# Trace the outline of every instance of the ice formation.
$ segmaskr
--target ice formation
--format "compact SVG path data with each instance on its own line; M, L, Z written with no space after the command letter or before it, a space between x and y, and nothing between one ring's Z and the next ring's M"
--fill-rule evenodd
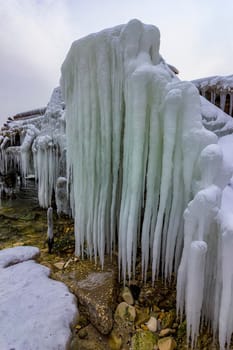
M17 115L11 120L8 121L8 125L3 128L0 138L0 173L4 176L10 172L17 173L21 176L20 180L24 182L29 177L34 176L38 184L38 197L39 203L42 207L46 208L51 205L52 199L55 195L57 182L58 177L66 175L66 138L65 133L64 104L61 95L61 91L59 87L54 90L49 103L45 110L41 110L36 114L30 115L29 112ZM4 191L8 190L7 186L3 186ZM41 111L46 112L41 115Z
M66 105L68 179L71 188L72 210L75 218L76 246L76 254L81 255L86 241L89 255L99 256L103 265L105 252L110 253L118 240L119 267L124 280L134 275L138 244L141 240L142 260L142 272L145 279L148 266L152 265L152 275L153 283L161 270L165 278L170 278L173 271L178 272L177 290L178 288L177 308L181 315L185 309L188 322L187 330L194 346L199 330L200 324L206 320L216 332L219 325L219 337L222 349L228 340L233 328L227 333L222 330L231 319L225 312L224 296L227 291L221 291L220 284L224 289L224 279L220 269L225 260L221 244L224 236L220 212L222 190L231 176L230 171L224 163L221 148L217 143L217 135L203 127L199 94L193 85L187 82L180 82L174 75L159 54L159 32L156 27L144 25L134 19L126 25L103 31L74 42L62 67L62 78L61 83ZM210 305L209 300L215 301L215 309ZM228 298L228 307L232 299Z
M228 113L229 115L233 116L233 74L228 76L215 76L194 80L193 83L197 86L200 91L201 95L207 98L211 103L215 104L224 111Z
M14 154L10 160L17 165L24 177L34 173L38 182L38 193L40 205L48 208L55 195L58 213L71 211L75 219L76 255L84 255L84 246L89 256L99 258L103 266L105 253L111 254L118 246L119 268L121 277L125 280L134 276L138 248L141 247L142 274L145 281L148 269L152 267L152 283L160 274L169 281L173 272L177 273L177 312L182 316L185 312L187 319L187 333L191 338L192 347L196 344L199 328L206 322L219 337L221 349L228 345L233 331L233 318L229 311L232 307L233 297L231 288L233 276L233 261L230 253L233 246L232 212L224 209L231 194L232 159L229 165L225 155L224 141L218 142L218 136L230 137L233 145L233 136L223 136L233 132L233 122L225 113L200 96L196 87L190 82L181 82L159 54L160 34L156 27L133 20L127 24L103 31L74 42L62 67L61 87L66 106L65 113L60 88L55 89L44 116L32 120L11 122L12 129L20 129L20 163ZM6 168L9 158L6 153L11 141L7 133L0 140L1 166Z

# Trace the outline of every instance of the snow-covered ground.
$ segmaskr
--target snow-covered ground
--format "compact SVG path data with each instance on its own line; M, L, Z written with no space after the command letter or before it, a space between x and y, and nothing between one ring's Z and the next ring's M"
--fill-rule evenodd
M0 350L7 350L11 349L20 350L64 350L68 346L71 334L71 325L76 319L78 314L75 297L71 294L63 283L49 279L50 270L46 267L39 264L32 260L36 256L39 254L39 249L35 247L15 247L0 251Z

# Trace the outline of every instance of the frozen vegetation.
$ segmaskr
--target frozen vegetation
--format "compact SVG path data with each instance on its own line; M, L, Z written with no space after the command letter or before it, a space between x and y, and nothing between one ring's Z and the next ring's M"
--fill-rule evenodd
M70 327L77 317L77 310L75 297L69 292L67 287L62 283L49 279L50 270L46 267L38 264L32 260L40 253L37 247L19 247L11 248L0 251L0 347L1 350L17 349L18 350L63 350L67 348L71 335Z
M233 254L233 214L230 206L233 196L231 177L233 165L233 158L228 150L233 144L233 121L228 115L199 95L197 88L192 83L180 81L159 53L160 35L158 28L134 20L125 25L117 26L74 42L62 67L61 87L54 90L44 116L28 120L12 120L0 138L1 173L5 173L12 166L25 178L33 174L38 182L38 196L41 207L49 207L54 193L58 212L71 213L75 219L76 254L83 256L85 246L89 256L99 257L103 266L105 253L111 254L113 250L118 249L120 277L124 280L134 277L138 248L141 247L142 275L145 281L148 269L152 267L152 284L160 273L169 281L173 272L177 273L177 314L187 317L187 332L194 346L202 324L208 324L219 339L221 349L228 345L233 331L233 318L231 312L233 301ZM16 135L20 135L19 145L10 153Z

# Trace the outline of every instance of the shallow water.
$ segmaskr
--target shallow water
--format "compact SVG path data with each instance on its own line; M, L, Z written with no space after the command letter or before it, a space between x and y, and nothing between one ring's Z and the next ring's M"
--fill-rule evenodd
M39 247L41 251L41 255L46 254L48 249L46 244L47 232L47 210L41 208L37 205L35 205L35 201L20 199L10 199L8 200L2 200L0 207L0 249L22 245L31 245ZM69 253L74 251L73 221L67 217L58 217L54 209L53 219L54 223L54 234L55 242L53 251L55 255L60 255L64 253Z

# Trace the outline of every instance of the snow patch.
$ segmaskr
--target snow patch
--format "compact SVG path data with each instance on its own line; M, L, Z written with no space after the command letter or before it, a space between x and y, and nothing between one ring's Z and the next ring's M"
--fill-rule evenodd
M0 273L0 327L1 332L0 343L0 349L3 350L15 349L20 350L30 350L34 349L41 350L62 350L67 349L71 335L70 327L77 317L77 309L75 297L71 294L63 283L49 279L50 270L46 267L38 264L32 260L24 261L34 257L39 254L39 249L34 247L16 247L0 251L0 260L1 264Z

